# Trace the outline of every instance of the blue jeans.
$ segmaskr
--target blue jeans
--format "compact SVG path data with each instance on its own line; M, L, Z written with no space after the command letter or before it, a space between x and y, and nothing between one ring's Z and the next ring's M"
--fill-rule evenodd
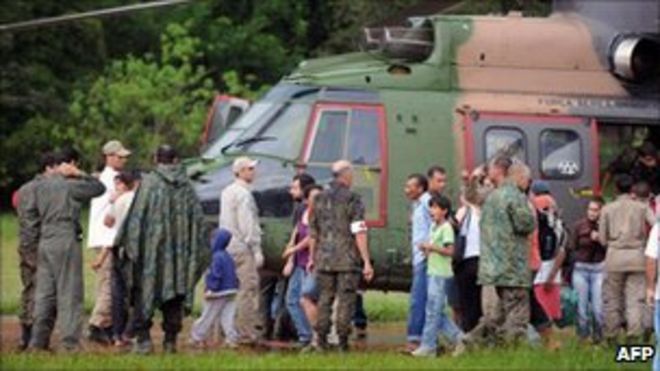
M656 352L654 356L652 371L660 371L660 355L658 354L660 351L660 300L655 301L654 317L655 337L656 344L655 345L655 350Z
M453 321L445 312L445 306L447 299L447 278L439 276L428 276L428 289L426 309L425 320L421 346L425 348L436 349L438 334L442 334L455 344L463 336L462 332Z
M290 278L285 300L288 311L296 329L298 337L300 342L307 342L311 341L312 335L312 329L301 306L300 301L302 297L302 289L303 283L307 274L304 268L300 267L295 267L293 272Z
M427 265L426 260L413 267L413 272L412 283L410 291L410 301L407 331L407 337L409 342L419 342L421 339L424 327L425 319L425 314L427 298Z
M578 296L578 306L577 333L580 338L587 338L591 333L596 340L602 338L603 316L603 305L602 288L604 279L603 264L601 263L590 264L586 263L576 263L573 273L572 278L573 287L576 291ZM591 332L589 306L592 312L594 321L593 326L593 332Z

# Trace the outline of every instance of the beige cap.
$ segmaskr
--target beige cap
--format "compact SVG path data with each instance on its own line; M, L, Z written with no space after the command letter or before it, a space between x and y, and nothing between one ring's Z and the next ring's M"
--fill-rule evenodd
M130 155L131 151L127 150L120 141L116 140L112 140L104 144L103 149L103 155L117 155L121 157L125 157Z
M232 169L235 174L240 172L242 169L252 167L256 167L259 162L258 160L254 160L248 157L242 156L244 157L239 157L234 160L233 164Z

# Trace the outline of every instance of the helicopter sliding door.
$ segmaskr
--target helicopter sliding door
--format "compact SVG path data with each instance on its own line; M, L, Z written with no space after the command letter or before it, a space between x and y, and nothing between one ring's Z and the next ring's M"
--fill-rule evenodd
M466 161L469 168L485 163L497 155L502 154L521 160L530 166L534 179L544 180L548 185L562 212L564 220L571 224L583 214L588 196L599 192L599 164L596 122L587 118L525 115L493 113L472 113L466 117Z

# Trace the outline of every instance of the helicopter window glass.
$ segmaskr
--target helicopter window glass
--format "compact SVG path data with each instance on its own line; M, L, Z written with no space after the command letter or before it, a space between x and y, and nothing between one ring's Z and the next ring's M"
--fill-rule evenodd
M351 117L351 122L349 135L348 158L355 165L366 165L370 166L379 165L380 161L380 151L381 147L379 130L378 125L378 112L372 109L353 109Z
M507 128L491 128L486 131L485 140L486 157L489 161L499 155L506 155L526 163L525 141L525 137L523 133L517 129Z
M344 153L346 130L349 112L345 111L322 111L319 120L316 131L315 139L309 159L309 162L331 163L342 158Z
M226 125L228 127L232 125L244 111L244 109L240 107L236 106L232 106L229 108L229 112L227 116Z
M582 172L581 143L580 137L575 131L569 130L544 130L540 136L540 145L541 173L545 178L568 179L576 178L580 176Z
M241 138L247 138L254 137L264 139L239 147L243 151L257 154L274 155L289 159L293 159L297 157L300 151L304 137L305 126L311 111L311 106L303 103L296 103L294 104L286 104L282 106L269 117L267 123L260 127L258 131L248 130Z

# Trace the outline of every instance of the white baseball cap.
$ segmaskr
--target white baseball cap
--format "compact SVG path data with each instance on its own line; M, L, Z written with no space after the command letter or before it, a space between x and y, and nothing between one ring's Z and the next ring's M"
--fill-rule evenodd
M254 160L248 157L243 156L235 159L233 163L232 169L235 174L239 173L239 172L245 168L255 167L257 166L259 162L258 160Z

